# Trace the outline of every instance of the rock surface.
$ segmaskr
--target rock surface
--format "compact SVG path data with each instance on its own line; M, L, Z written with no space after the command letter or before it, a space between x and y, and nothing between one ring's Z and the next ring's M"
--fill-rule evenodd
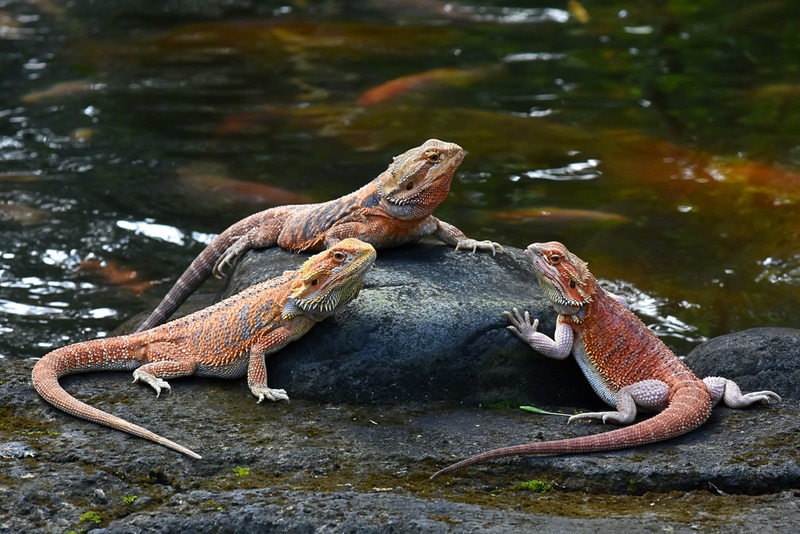
M757 329L711 341L690 354L689 361L701 374L725 374L751 387L777 389L786 399L781 405L737 411L719 407L705 425L684 437L627 451L549 458L516 458L481 464L431 482L428 475L455 460L492 447L606 431L597 424L566 425L563 418L530 414L517 409L486 409L489 402L528 403L570 411L600 406L572 362L551 362L534 354L507 332L498 312L516 304L542 314L545 331L552 333L555 315L539 306L540 296L519 250L499 257L455 253L444 247L408 247L382 253L362 295L347 309L271 360L271 385L288 389L293 402L257 405L243 380L186 379L172 381L173 391L157 399L146 386L132 385L125 373L95 373L61 380L73 395L198 450L205 458L197 462L148 442L67 416L43 402L29 384L33 361L4 361L0 396L0 532L249 532L523 532L564 529L580 532L716 532L791 532L800 513L800 403L795 388L768 382L797 371L800 331ZM277 272L298 265L302 258L275 250L268 265ZM235 284L252 263L266 264L247 257L233 278ZM542 493L520 484L533 480L552 486ZM761 378L750 386L743 375L754 372Z
M736 381L743 390L750 391L767 387L777 392L785 398L800 399L800 330L791 328L755 328L743 331L720 336L700 345L688 354L686 358L687 362L699 376L720 375Z

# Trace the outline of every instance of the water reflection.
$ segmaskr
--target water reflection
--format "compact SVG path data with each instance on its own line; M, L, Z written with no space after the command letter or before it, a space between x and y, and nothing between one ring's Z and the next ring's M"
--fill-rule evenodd
M756 276L756 282L767 282L771 284L785 284L789 285L800 286L800 254L787 258L768 257L760 262L761 266L765 269Z
M469 6L456 3L447 3L442 10L444 15L459 18L464 18L478 22L488 22L502 24L532 24L546 22L566 23L570 18L570 14L566 11L554 8L527 8L484 6Z
M121 228L135 233L136 234L178 245L185 245L185 234L176 228L161 224L157 224L149 221L118 221L117 226Z
M53 318L62 314L63 313L63 309L52 307L37 306L0 299L0 312L14 315L31 316L41 317L44 316ZM63 306L67 306L65 302Z
M522 174L526 178L536 179L555 180L559 181L566 180L590 180L598 178L603 174L599 169L600 161L596 159L590 159L586 161L571 163L565 166L556 168L529 170ZM513 181L517 181L520 177L513 175L509 178Z
M647 294L628 282L618 280L600 281L601 285L606 289L625 298L629 308L634 312L660 337L669 345L680 351L688 351L692 346L707 340L707 337L700 334L698 328L681 320L671 313L675 308L682 309L699 309L700 305L686 301L676 303L670 299Z

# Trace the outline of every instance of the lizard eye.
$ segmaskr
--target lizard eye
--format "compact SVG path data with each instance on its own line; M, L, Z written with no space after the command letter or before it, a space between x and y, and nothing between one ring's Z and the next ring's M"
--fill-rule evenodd
M436 163L440 161L441 159L441 154L437 151L435 151L431 150L433 151L428 151L425 155L426 159L431 163Z
M346 254L345 253L340 251L335 251L332 255L334 261L338 263L344 262L346 258Z
M578 284L574 281L576 280L570 280L569 285L570 288L575 289L577 285Z
M310 281L310 285L313 286L317 286L319 281L317 280L319 279L315 278L311 280Z
M406 190L410 191L411 190L414 188L414 184L413 182L409 182L406 186Z
M550 258L550 263L554 265L559 264L561 259L560 255L556 254L552 254Z

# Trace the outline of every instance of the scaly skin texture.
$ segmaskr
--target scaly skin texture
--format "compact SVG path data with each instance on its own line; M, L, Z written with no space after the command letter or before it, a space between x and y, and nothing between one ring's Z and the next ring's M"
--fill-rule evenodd
M523 455L557 455L622 449L665 440L687 433L703 424L710 415L712 407L722 400L728 407L743 408L759 402L780 402L780 397L770 390L743 394L735 382L721 377L711 377L701 380L640 320L628 309L621 299L603 290L589 271L585 262L567 250L560 242L530 244L526 251L544 293L559 313L554 340L537 331L538 319L531 323L529 312L503 312L512 324L508 328L538 352L550 358L563 359L572 353L595 391L607 404L617 407L615 411L584 413L570 417L569 421L590 420L626 425L634 422L638 409L661 412L655 416L631 426L596 435L506 447L488 451L458 462L434 474L431 478L471 464L499 457Z
M154 388L158 396L162 389L170 390L167 379L193 375L236 379L246 374L250 390L259 400L288 400L285 390L268 388L265 357L304 335L313 325L329 316L358 295L366 272L373 265L376 255L374 247L356 239L345 239L331 248L312 257L303 264L299 271L288 271L278 277L261 283L201 311L150 330L125 336L83 342L58 349L46 355L35 364L32 374L33 386L46 401L69 414L138 436L199 459L199 455L191 450L129 422L90 406L69 395L59 384L59 377L82 372L133 370L134 382L141 381Z
M189 266L154 311L136 331L142 331L160 324L170 317L197 287L212 274L219 276L248 250L276 246L296 252L322 250L344 238L355 237L371 244L378 249L398 246L430 235L458 249L502 251L502 246L493 242L470 239L456 227L431 215L448 194L453 175L465 156L464 150L455 144L432 139L396 157L391 165L375 179L358 190L335 200L316 204L280 206L254 214L234 224L213 240Z

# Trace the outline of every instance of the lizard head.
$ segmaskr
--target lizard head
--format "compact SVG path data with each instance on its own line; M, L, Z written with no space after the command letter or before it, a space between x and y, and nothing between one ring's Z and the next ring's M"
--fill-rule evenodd
M372 266L376 258L374 246L354 238L349 238L341 241L330 248L311 257L301 266L287 306L284 310L284 315L301 313L310 315L319 320L330 315L340 307L348 303L357 296L361 288L365 274Z
M596 289L595 279L589 271L586 263L568 250L563 244L554 241L546 243L535 243L528 246L525 253L532 263L541 287L545 295L553 304L558 312L567 315L577 313L585 305L591 302Z
M429 216L448 195L453 175L465 156L465 152L459 145L434 139L430 139L421 145L395 157L389 168L378 178L378 193L382 203L392 216L402 220L420 219Z

